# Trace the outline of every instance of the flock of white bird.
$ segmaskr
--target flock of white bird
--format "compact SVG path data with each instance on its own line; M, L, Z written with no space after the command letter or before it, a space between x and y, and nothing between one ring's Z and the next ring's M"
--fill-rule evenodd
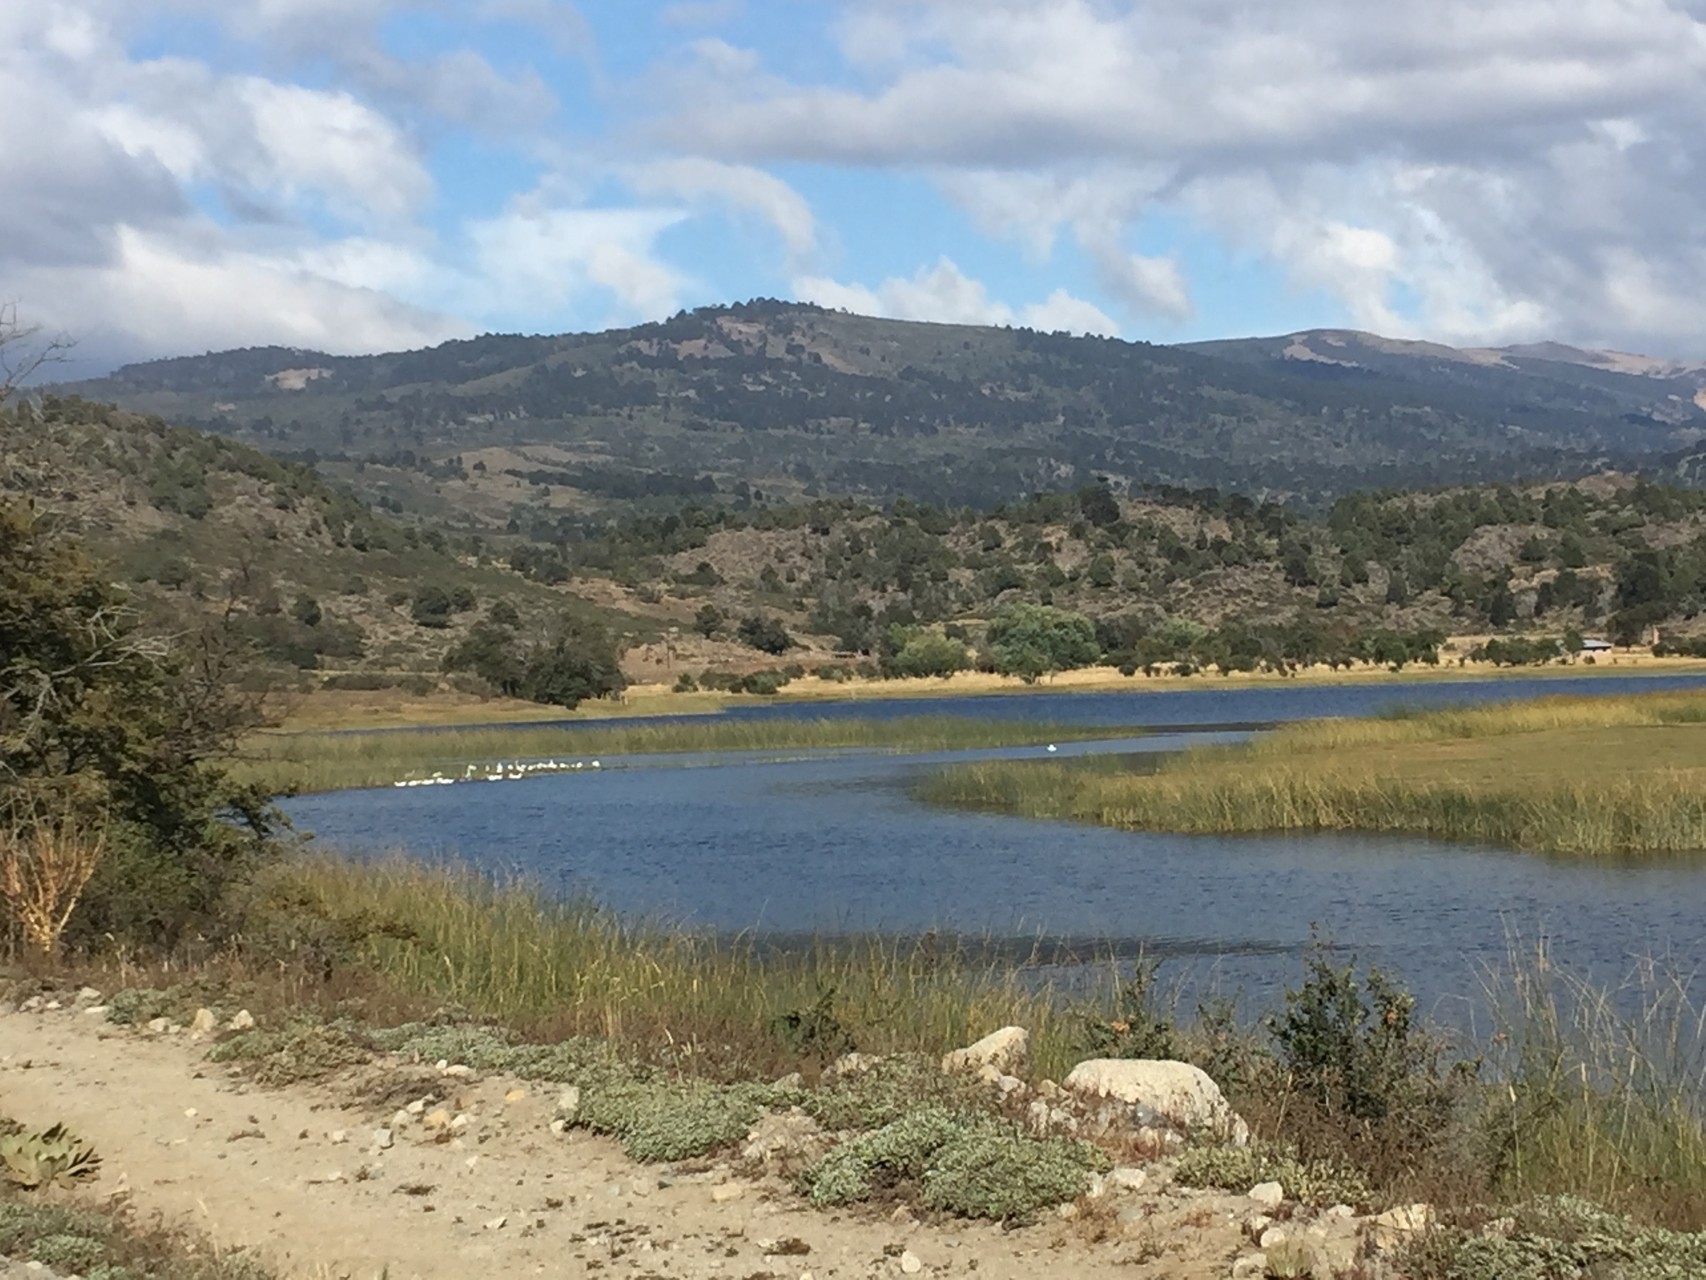
M483 765L469 764L462 778L450 777L440 772L429 777L396 781L392 785L398 788L443 785L481 781L492 782L521 780L539 774L602 769L601 761L560 761L553 759L545 761L498 763Z

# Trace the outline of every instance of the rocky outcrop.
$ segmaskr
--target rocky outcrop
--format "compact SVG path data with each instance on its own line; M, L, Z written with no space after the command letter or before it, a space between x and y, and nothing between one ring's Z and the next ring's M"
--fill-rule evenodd
M1094 1059L1078 1064L1063 1082L1067 1094L1080 1100L1116 1103L1125 1109L1124 1126L1134 1129L1169 1129L1189 1138L1209 1138L1239 1146L1247 1145L1250 1131L1244 1120L1235 1113L1212 1078L1192 1064L1167 1060Z

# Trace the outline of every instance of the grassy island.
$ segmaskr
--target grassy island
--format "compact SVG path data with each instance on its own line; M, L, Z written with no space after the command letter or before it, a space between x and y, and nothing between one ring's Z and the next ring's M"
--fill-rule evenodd
M401 731L261 733L250 740L235 771L244 781L259 782L274 790L322 791L380 786L439 774L452 779L464 778L471 766L478 777L502 762L555 760L567 764L628 755L836 749L907 751L947 751L1138 736L1142 728L985 720L968 717L922 716L885 719L840 718L740 720L703 717L681 721Z
M1706 852L1706 697L1694 693L1613 698L1548 698L1522 703L1293 726L1241 747L1198 750L1143 766L1112 759L1064 762L993 761L950 768L926 785L933 801L1035 817L1064 818L1132 829L1231 834L1290 831L1390 832L1505 846L1550 854L1599 857Z

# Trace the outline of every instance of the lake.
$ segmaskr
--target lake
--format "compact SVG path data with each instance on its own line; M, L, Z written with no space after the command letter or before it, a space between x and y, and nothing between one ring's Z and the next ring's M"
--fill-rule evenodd
M1344 949L1399 973L1436 1017L1459 1023L1475 1008L1478 973L1506 958L1508 941L1547 942L1555 957L1611 983L1642 957L1674 955L1686 966L1706 939L1706 864L1613 867L1554 861L1503 851L1376 836L1178 837L938 809L912 799L912 783L939 764L981 756L1041 757L1041 747L985 752L906 756L848 752L607 759L603 771L540 776L516 782L328 793L289 800L285 811L320 843L363 854L394 850L528 873L563 893L585 893L619 912L783 939L854 932L975 934L1021 955L1042 939L1078 956L1151 954L1167 961L1163 972L1264 1005L1295 976L1313 924ZM947 714L1155 728L1146 738L1062 745L1059 752L1166 751L1237 737L1214 727L1376 713L1398 706L1441 706L1565 692L1595 694L1706 687L1706 677L1597 677L1585 681L1507 680L1324 688L1261 687L1153 693L1080 693L767 706L731 712L748 717Z

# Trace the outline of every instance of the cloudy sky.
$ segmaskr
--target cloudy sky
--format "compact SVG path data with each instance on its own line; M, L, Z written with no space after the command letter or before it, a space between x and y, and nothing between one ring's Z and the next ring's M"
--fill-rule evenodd
M1333 325L1476 344L1551 338L1681 356L1706 357L1706 0L465 0L0 0L0 293L24 318L78 338L79 373L125 359L275 342L347 353L416 346L483 331L555 332L662 318L682 307L768 295L905 318L1020 324L1169 342Z

